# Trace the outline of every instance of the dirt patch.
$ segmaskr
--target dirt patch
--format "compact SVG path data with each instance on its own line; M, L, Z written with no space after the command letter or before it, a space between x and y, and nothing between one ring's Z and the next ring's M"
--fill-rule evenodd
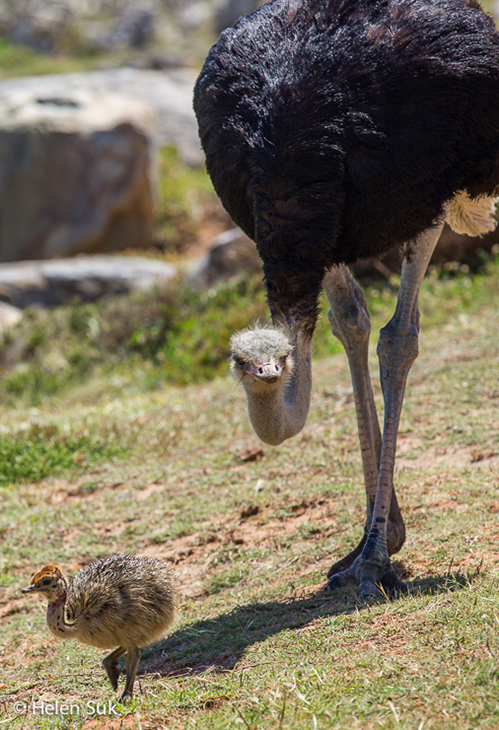
M453 469L473 464L474 467L483 467L487 468L499 466L499 456L494 449L462 446L458 447L430 446L421 439L405 439L400 436L397 449L396 472L405 469L411 469L418 470L432 468L445 464L452 464ZM410 457L406 454L419 449L423 449L424 453Z
M108 717L100 719L92 719L82 725L82 730L91 730L105 728L108 730L124 730L127 728L136 728L137 726L135 714L114 720L112 720ZM143 730L151 730L154 728L159 728L160 726L148 723L140 725Z
M19 598L13 598L11 601L4 597L0 597L0 619L4 619L8 616L21 612L23 610L24 604Z
M336 522L337 507L335 499L319 499L303 501L286 508L271 506L252 511L247 507L238 514L222 518L215 529L205 533L198 531L171 541L167 544L153 544L140 551L143 555L163 557L173 562L179 575L182 598L197 598L206 595L203 585L206 574L216 554L229 546L243 546L247 548L265 546L273 548L276 541L292 537L294 541L304 541L299 528L311 528L310 537L314 537L314 531L319 532L323 538L339 531ZM317 570L316 564L312 570Z
M71 487L64 488L64 480L59 480L61 483L61 488L57 489L51 496L51 504L55 506L71 500L91 500L103 492L111 490L116 490L127 486L127 482L119 481L109 481L89 480L89 473L74 482Z

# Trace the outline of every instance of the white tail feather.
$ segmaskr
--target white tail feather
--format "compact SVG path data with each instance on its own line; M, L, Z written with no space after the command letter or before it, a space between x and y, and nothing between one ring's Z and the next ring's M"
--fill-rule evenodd
M495 230L498 222L495 216L495 205L499 198L494 198L485 196L474 199L470 198L466 191L459 191L451 201L447 215L446 220L454 232L461 234L466 234L470 236L482 236L491 231Z

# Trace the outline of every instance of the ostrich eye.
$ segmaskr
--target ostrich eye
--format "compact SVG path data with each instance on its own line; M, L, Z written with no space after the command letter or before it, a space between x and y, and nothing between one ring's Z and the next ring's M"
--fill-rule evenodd
M52 582L51 579L51 578L46 577L48 578L44 578L41 582L41 585L48 585Z
M233 354L232 357L233 360L236 364L237 365L242 368L245 364L245 362L241 357L236 354Z

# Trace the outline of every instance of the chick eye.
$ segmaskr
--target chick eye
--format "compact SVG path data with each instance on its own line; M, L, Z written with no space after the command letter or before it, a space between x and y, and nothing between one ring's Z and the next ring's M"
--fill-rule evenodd
M42 585L49 585L51 583L51 579L49 578L44 578L41 582Z

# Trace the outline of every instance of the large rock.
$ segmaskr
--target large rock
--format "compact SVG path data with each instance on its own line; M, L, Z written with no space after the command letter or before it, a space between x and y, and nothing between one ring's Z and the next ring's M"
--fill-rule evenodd
M0 81L0 101L21 90L43 97L64 97L74 92L122 93L148 105L153 111L158 121L155 133L155 142L159 145L172 145L178 148L181 159L189 165L202 165L204 160L198 136L197 125L192 106L193 88L197 75L196 71L189 69L176 69L167 71L141 70L133 68L122 68L117 69L80 73L49 75L41 77L29 77Z
M255 244L237 226L220 234L210 242L208 252L192 265L189 273L197 285L204 286L210 286L221 280L226 280L241 272L260 273L262 268L260 259Z
M0 308L0 325L3 318L8 325L15 321L15 313L29 306L40 306L44 307L61 305L69 300L75 300L87 302L102 298L146 289L155 285L161 285L176 276L177 270L173 265L160 261L143 257L129 257L96 255L49 261L35 261L0 264L0 303L4 302L7 306Z
M153 192L151 178L151 145L149 133L154 123L152 112L143 104L125 96L69 89L63 94L44 94L42 89L15 88L0 95L0 261L43 258L81 253L150 246L152 242L154 219Z

